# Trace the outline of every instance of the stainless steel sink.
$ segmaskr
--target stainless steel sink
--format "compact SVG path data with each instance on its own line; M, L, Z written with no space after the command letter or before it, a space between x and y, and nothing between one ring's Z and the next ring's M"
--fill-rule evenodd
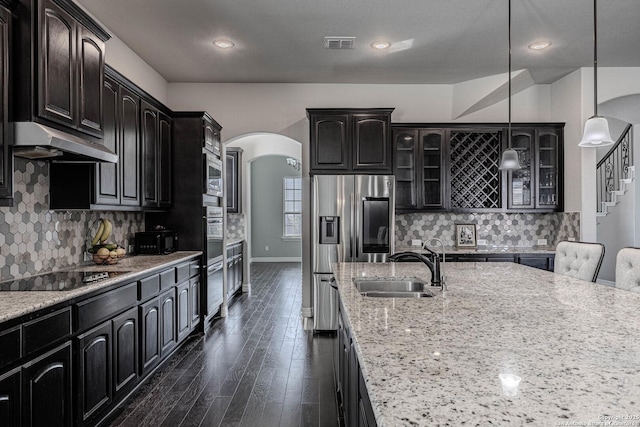
M353 280L356 287L361 295L371 297L404 298L414 298L433 297L434 295L428 288L427 284L421 280L415 279L377 278L358 278Z

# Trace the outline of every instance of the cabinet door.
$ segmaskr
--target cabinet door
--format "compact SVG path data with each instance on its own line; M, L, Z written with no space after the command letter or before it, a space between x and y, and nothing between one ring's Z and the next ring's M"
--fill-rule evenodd
M310 154L312 171L335 170L350 170L349 147L348 137L349 121L349 117L346 113L339 115L324 115L311 117L311 142L310 140L311 152Z
M549 257L523 256L518 257L518 263L524 265L539 269L550 271L553 271L553 267L550 267Z
M77 25L78 41L78 127L85 132L98 136L102 136L103 102L104 64L104 57L105 47L104 42L91 32L81 25Z
M233 267L233 261L230 259L227 263L227 295L229 299L235 292L234 286L235 282L235 271Z
M417 173L416 169L418 148L418 133L417 129L395 129L393 133L395 152L394 174L395 178L395 193L396 209L401 210L412 210L418 208Z
M390 116L383 115L353 114L352 117L353 129L352 152L352 170L357 171L373 171L385 173L392 173L392 150L390 136Z
M227 210L228 213L241 213L241 153L236 150L232 150L228 149L226 155L226 166Z
M119 98L119 86L116 82L109 78L105 78L103 89L103 137L102 142L105 147L119 155L119 162L114 164L101 162L96 163L96 189L95 204L109 204L116 205L120 203L120 185L119 168L122 161L118 134L119 128L119 116L118 112Z
M76 27L75 20L52 0L45 0L40 3L39 19L39 42L37 55L39 59L38 80L38 116L70 126L76 126L77 122L74 112L76 108L75 104L76 68Z
M158 164L158 201L159 207L170 207L172 202L172 175L171 152L171 119L164 114L159 113L159 125L158 130L159 136L158 141L159 145Z
M535 191L533 178L534 176L534 163L535 159L534 145L535 131L532 129L520 129L512 128L511 143L509 147L508 135L508 131L504 131L506 136L505 141L506 146L515 150L518 154L521 169L507 172L507 205L508 209L534 209Z
M111 369L112 365L111 358L112 339L111 322L107 321L86 333L78 336L77 371L78 407L78 422L83 425L94 413L109 404L112 396Z
M124 88L120 88L120 108L119 112L120 124L120 156L119 161L120 165L121 201L121 205L139 206L141 201L140 196L139 176L140 150L139 136L140 126L140 99L131 92Z
M204 123L204 144L203 148L214 153L218 156L222 155L221 154L221 140L220 131L212 122L205 118Z
M13 197L12 185L13 167L13 157L9 151L10 137L8 121L9 109L8 89L9 87L9 52L11 44L11 14L5 9L0 6L0 206L10 205Z
M114 394L119 392L122 388L135 381L138 376L138 357L139 353L138 336L138 309L135 307L112 320L113 342L113 390Z
M200 281L199 277L195 277L190 279L190 309L191 317L190 328L193 330L196 325L200 323Z
M537 189L536 208L548 210L562 210L562 158L563 160L562 151L561 131L550 128L541 128L537 130L536 148L538 156L537 163L537 180L536 185Z
M441 129L429 129L427 130L421 130L419 134L419 140L420 156L417 161L421 168L418 173L420 194L418 194L418 199L423 209L441 209L445 207L445 146L444 142L445 138L445 130Z
M160 355L160 337L159 333L160 323L160 308L158 299L153 299L140 306L140 335L141 369L141 375L145 375L159 361Z
M348 417L345 413L345 418L349 420L348 426L358 426L359 410L359 383L358 376L359 366L354 343L351 343L350 348L348 374L348 388L349 388L347 405L348 411Z
M71 343L69 342L49 352L27 364L23 368L23 426L30 427L44 426L49 427L67 427L72 425L72 404Z
M158 207L157 169L158 157L158 131L159 111L144 101L141 102L142 114L142 133L141 137L142 145L141 165L142 177L142 206L149 207Z
M177 330L176 319L177 310L176 293L175 287L160 296L160 334L161 353L163 356L172 350L176 343L176 334Z
M177 327L177 338L179 342L186 337L190 333L191 315L189 308L191 304L190 299L190 284L188 280L177 287Z
M14 370L9 372L4 375L0 376L0 425L8 427L19 427L21 424L21 384L20 367Z

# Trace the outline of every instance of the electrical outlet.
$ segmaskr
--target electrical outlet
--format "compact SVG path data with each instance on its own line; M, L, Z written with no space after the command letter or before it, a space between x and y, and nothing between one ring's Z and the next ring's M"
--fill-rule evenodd
M477 245L482 246L486 246L487 244L487 240L483 239L478 239L477 241Z
M269 251L269 246L267 245L265 245L265 251Z
M575 237L570 237L569 236L568 241L574 242L576 241Z
M131 245L128 245L128 253L133 253L135 249L135 246L133 244L129 244Z
M547 246L547 239L538 239L537 241L537 245L540 246Z
M422 245L422 241L419 239L412 239L411 242L411 246L420 246Z

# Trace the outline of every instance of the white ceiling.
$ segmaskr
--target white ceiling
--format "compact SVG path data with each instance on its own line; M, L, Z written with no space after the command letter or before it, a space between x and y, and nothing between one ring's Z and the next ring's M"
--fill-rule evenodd
M508 63L507 0L76 0L170 82L280 82L313 83L455 83L506 72ZM592 65L593 59L593 2L589 0L512 0L513 69L528 69L537 83L549 83L580 67ZM617 66L640 67L640 0L601 0L598 5L598 63L600 67ZM351 50L328 50L323 47L323 36L356 36L355 48ZM223 51L211 45L215 38L230 38L237 45L232 49ZM554 45L543 51L531 51L526 45L541 39L551 40ZM387 39L394 44L388 51L374 51L369 44L376 39Z

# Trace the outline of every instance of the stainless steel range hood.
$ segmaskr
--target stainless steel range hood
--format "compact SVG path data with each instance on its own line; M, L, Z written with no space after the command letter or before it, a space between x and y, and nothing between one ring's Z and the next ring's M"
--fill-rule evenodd
M13 151L15 156L33 159L40 159L62 161L87 162L102 162L117 163L118 159L117 155L100 144L92 142L47 126L33 122L15 122L14 127L14 142Z

